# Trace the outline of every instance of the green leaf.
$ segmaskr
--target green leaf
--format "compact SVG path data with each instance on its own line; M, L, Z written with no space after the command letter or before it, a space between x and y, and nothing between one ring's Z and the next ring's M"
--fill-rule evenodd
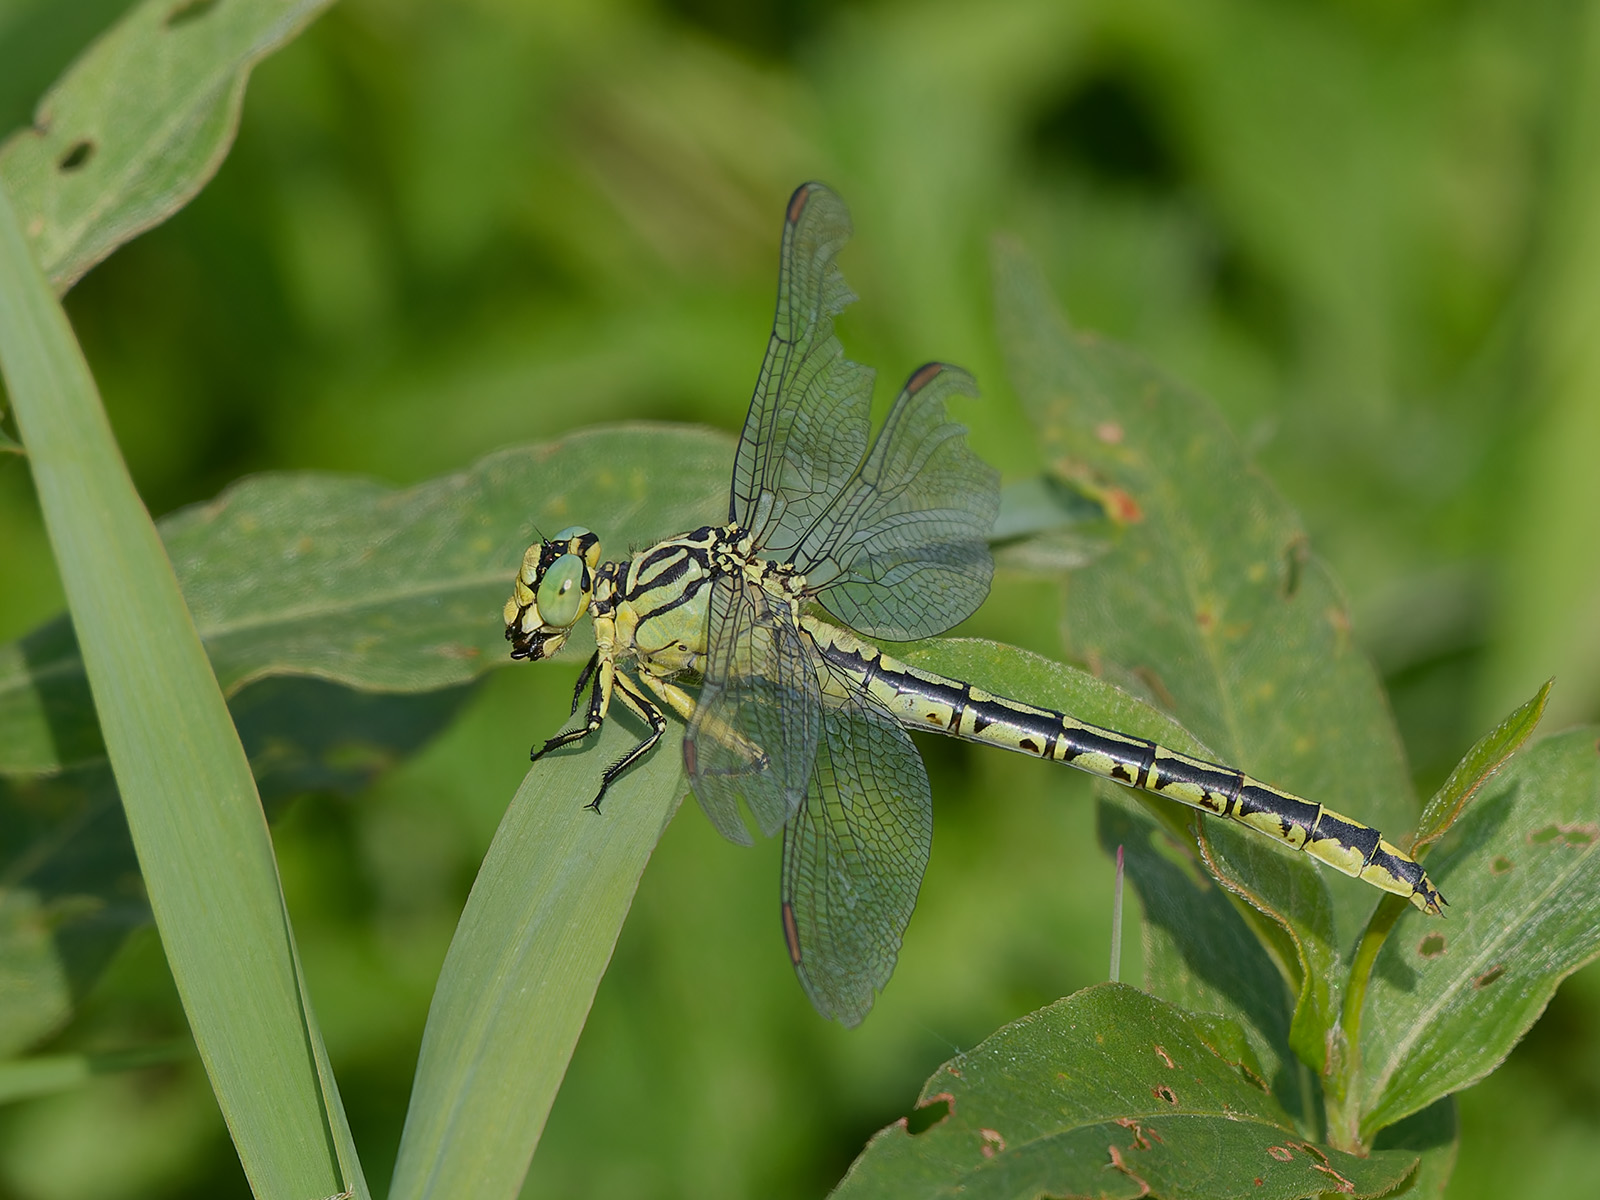
M1417 854L1444 835L1453 825L1471 798L1531 736L1543 713L1553 683L1550 679L1539 691L1475 744L1452 771L1446 781L1425 806L1418 825L1418 834L1411 851Z
M223 690L231 694L253 679L302 673L368 691L417 692L461 684L506 660L501 611L522 554L539 527L550 533L576 519L588 521L614 553L714 519L724 505L731 440L706 430L640 424L587 431L547 445L501 450L464 471L400 490L367 479L318 473L261 475L240 480L211 501L165 518L159 526L183 592ZM53 771L100 753L70 627L58 622L0 649L0 773Z
M1538 1017L1562 979L1600 954L1600 852L1600 732L1591 726L1543 740L1514 758L1491 782L1429 859L1430 870L1451 899L1450 919L1436 923L1417 914L1404 916L1377 958L1364 1015L1362 1132L1366 1137L1493 1072Z
M1409 1150L1421 1156L1417 1170L1401 1189L1392 1194L1395 1200L1443 1200L1460 1148L1460 1134L1455 1097L1446 1097L1435 1102L1427 1108L1384 1130L1373 1145L1376 1150Z
M1408 1150L1388 1150L1360 1158L1305 1141L1270 1097L1215 1051L1182 1011L1124 985L1104 984L1077 993L1002 1029L972 1051L946 1063L923 1087L916 1114L877 1133L835 1192L834 1197L945 1196L1019 1198L1053 1195L1112 1197L1300 1198L1336 1191L1369 1198L1389 1192L1414 1169L1419 1156Z
M323 1196L365 1188L315 1019L307 1001L267 832L246 758L160 542L121 459L89 371L64 313L31 255L10 203L0 188L0 359L74 623L81 633L86 668L164 948L200 1052L245 1171L258 1195Z
M581 745L543 759L528 773L497 832L458 925L431 1006L390 1195L393 1200L510 1199L516 1196L648 858L685 792L681 762L682 728L674 722L655 750L611 788L600 816L583 807L599 788L600 773L641 736L628 719L619 717Z
M32 127L18 132L0 146L0 184L9 192L35 256L59 294L120 245L165 220L189 201L216 172L233 141L248 75L255 64L296 36L331 0L145 0L96 40L39 102Z
M579 434L552 445L499 452L465 471L400 491L346 476L261 475L228 488L217 500L165 519L160 528L230 706L264 801L316 788L352 794L442 728L466 699L468 683L492 666L508 663L500 610L535 524L551 532L581 513L618 551L703 522L724 502L729 439L708 431L636 426ZM27 998L29 1019L3 1025L9 1047L30 1045L61 1026L127 932L148 918L137 887L137 867L70 624L62 618L0 649L0 872L33 897L44 918L6 909L0 919L0 994ZM18 949L43 928L42 958Z
M1324 568L1307 552L1305 533L1284 502L1250 465L1216 412L1126 349L1069 330L1036 272L1012 249L1001 248L996 265L998 317L1013 383L1040 430L1044 454L1053 469L1099 499L1121 528L1118 544L1104 559L1075 574L1066 593L1065 638L1077 653L1119 681L1153 696L1231 764L1399 837L1413 826L1417 810L1400 746L1377 677L1352 640L1343 601ZM1293 1045L1307 1062L1323 1067L1336 1018L1341 946L1352 943L1378 893L1222 822L1201 822L1203 853L1215 872L1282 928L1257 923L1300 990Z

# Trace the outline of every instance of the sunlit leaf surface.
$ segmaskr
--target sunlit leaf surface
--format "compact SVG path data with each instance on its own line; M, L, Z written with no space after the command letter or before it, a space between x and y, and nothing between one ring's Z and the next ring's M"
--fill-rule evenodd
M1065 636L1077 654L1155 699L1233 765L1403 839L1417 814L1401 749L1376 676L1352 640L1343 601L1286 504L1250 465L1219 417L1205 402L1130 352L1067 328L1038 275L1015 250L1002 247L997 260L998 316L1013 381L1040 430L1045 454L1053 469L1099 500L1122 534L1110 555L1074 576L1066 592ZM1219 821L1204 824L1209 850L1220 870L1278 923L1294 944L1281 949L1300 992L1293 1044L1306 1059L1321 1066L1333 1022L1340 955L1378 899L1372 890Z
M232 143L249 73L256 63L295 36L331 0L146 0L91 46L40 102L32 127L18 132L0 148L0 182L9 190L36 257L60 293L122 243L161 222L188 202L215 173Z
M1477 1081L1498 1066L1541 1013L1561 980L1600 953L1600 789L1600 732L1589 726L1546 739L1521 752L1487 785L1429 859L1428 867L1452 901L1448 920L1434 923L1407 913L1378 956L1363 1018L1364 1130L1369 1134Z
M1271 1097L1216 1051L1180 1010L1125 985L1107 984L1087 989L1006 1027L968 1053L946 1063L924 1086L912 1116L878 1133L833 1195L837 1197L955 1196L1030 1199L1042 1195L1116 1197L1299 1198L1333 1192L1372 1197L1390 1190L1413 1170L1418 1155L1406 1150L1381 1151L1362 1159L1305 1141Z

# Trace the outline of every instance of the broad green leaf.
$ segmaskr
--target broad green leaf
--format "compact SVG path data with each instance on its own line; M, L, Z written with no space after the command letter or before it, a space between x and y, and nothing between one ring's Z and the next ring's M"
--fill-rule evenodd
M1376 676L1353 642L1342 598L1326 572L1307 552L1305 534L1286 505L1251 465L1211 407L1129 352L1068 328L1036 272L1011 249L1002 248L997 261L998 318L1012 380L1039 428L1045 456L1056 471L1100 499L1122 530L1115 550L1075 576L1066 590L1065 637L1079 655L1153 696L1234 766L1403 838L1415 823L1416 807L1400 747ZM1281 925L1294 945L1280 945L1279 955L1300 961L1294 1046L1307 1061L1322 1067L1335 1019L1340 947L1351 943L1378 896L1363 884L1322 871L1302 856L1280 855L1261 838L1204 821L1203 850L1221 876Z
M973 1050L945 1064L922 1088L916 1113L876 1134L833 1195L839 1197L949 1196L1030 1199L1040 1196L1292 1199L1332 1192L1371 1197L1389 1192L1413 1171L1419 1156L1408 1150L1388 1150L1360 1158L1305 1141L1267 1094L1216 1052L1182 1010L1125 985L1103 984L1077 993L1002 1029Z
M507 660L500 612L522 552L537 526L551 532L576 518L590 523L617 552L703 522L724 503L730 440L709 431L635 426L578 434L553 445L498 452L465 471L400 491L360 479L322 475L269 475L243 480L212 502L169 517L159 526L220 680L265 802L313 787L352 793L444 726L465 698L465 683ZM0 649L0 868L15 887L33 889L48 918L46 959L0 954L0 976L30 998L30 1021L14 1027L21 1046L57 1029L71 1015L70 997L92 983L126 933L146 919L134 857L70 624L62 618Z
M182 511L160 522L166 548L220 683L230 695L251 680L282 674L306 674L367 691L423 691L460 684L506 660L501 611L525 547L538 535L580 521L599 532L611 553L716 519L725 502L731 442L725 435L683 427L630 425L575 434L556 443L501 451L458 473L401 490L361 478L316 473L259 475L236 482L213 501ZM0 649L0 773L53 771L101 752L70 627L56 622Z
M59 1029L72 1016L74 996L84 995L129 931L149 920L135 852L108 762L96 756L50 775L0 776L0 874L9 889L0 896L0 1054L31 1045ZM468 685L415 695L360 693L317 679L275 676L247 686L230 700L230 709L269 817L275 814L274 802L313 789L355 795L380 771L415 750L452 719L473 689Z
M1562 979L1600 954L1600 852L1600 730L1590 726L1546 739L1517 755L1487 786L1428 860L1429 869L1451 900L1448 920L1434 923L1418 914L1404 916L1378 956L1363 1018L1363 1133L1366 1137L1493 1072L1538 1017Z
M172 570L119 454L95 386L66 317L33 258L10 204L0 188L0 359L71 612L82 639L86 669L164 948L193 1033L243 1166L257 1195L323 1197L343 1191L366 1192L314 1015L307 1001L269 839L248 764Z
M93 1054L66 1054L0 1061L0 1105L80 1087L95 1076L173 1062L193 1055L194 1046L187 1038L177 1042L155 1045L134 1051Z
M185 205L216 172L233 141L248 76L255 64L296 36L331 0L145 0L93 43L40 101L32 127L17 132L0 147L0 184L9 192L34 254L59 294L120 245L161 222Z
M600 773L641 736L632 721L611 719L597 736L535 764L509 807L476 880L444 965L427 1022L390 1196L394 1200L511 1200L518 1192L649 855L685 791L681 761L682 727L673 722L654 752L613 786L599 815L583 807L598 789Z
M1282 975L1240 913L1194 859L1192 838L1186 836L1189 809L1102 780L1096 786L1119 802L1100 806L1102 843L1110 854L1120 842L1128 847L1127 872L1144 905L1146 988L1192 1011L1224 1014L1249 1031L1253 1050L1266 1065L1264 1076L1282 1104L1305 1120L1311 1119L1299 1067L1288 1051L1290 1003ZM937 639L903 650L900 657L919 667L971 682L993 693L1069 713L1081 719L1156 740L1176 750L1206 756L1207 749L1159 709L1104 680L1024 650L978 639ZM1147 818L1132 815L1125 807L1131 797L1162 818L1165 835ZM1157 838L1179 838L1172 853L1184 859L1187 869L1154 849Z

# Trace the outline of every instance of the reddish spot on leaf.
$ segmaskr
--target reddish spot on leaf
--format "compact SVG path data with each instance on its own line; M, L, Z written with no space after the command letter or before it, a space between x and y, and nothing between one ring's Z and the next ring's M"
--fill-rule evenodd
M997 1153L1005 1151L1006 1145L1003 1135L992 1129L980 1128L979 1133L983 1143L980 1150L984 1158L992 1158Z
M1442 956L1446 951L1446 938L1440 933L1429 933L1418 943L1417 952L1423 958L1430 959Z
M1255 1186L1263 1186L1263 1179L1260 1177L1255 1177L1254 1182Z
M1110 445L1120 444L1124 437L1124 429L1115 421L1105 421L1096 426L1095 435L1101 442Z
M1491 873L1497 876L1506 874L1514 868L1514 862L1509 858L1503 855L1497 855L1491 862L1490 867Z
M1131 494L1121 488L1108 488L1102 498L1109 517L1118 524L1132 524L1143 520L1143 509Z
M1474 983L1477 988L1481 989L1491 985L1501 979L1507 971L1503 964L1497 964L1475 979Z
M1216 625L1216 616L1208 610L1203 609L1196 612L1196 622L1202 633L1209 635L1214 629Z
M1267 1149L1268 1154L1277 1161L1284 1162L1288 1162L1292 1160L1293 1156L1293 1152L1288 1146L1269 1146Z
M1170 1069L1175 1069L1175 1064L1170 1056L1160 1044L1155 1044L1154 1049L1156 1054L1163 1062L1166 1067Z

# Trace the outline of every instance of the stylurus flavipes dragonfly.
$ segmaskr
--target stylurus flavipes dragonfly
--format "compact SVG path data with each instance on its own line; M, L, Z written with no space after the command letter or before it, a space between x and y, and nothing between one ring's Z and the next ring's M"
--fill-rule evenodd
M780 918L791 961L817 1011L850 1025L860 1022L891 974L929 856L932 806L925 768L906 730L931 731L1064 763L1241 824L1437 914L1443 901L1420 865L1370 827L1226 767L909 666L857 636L908 642L940 634L971 614L988 593L993 567L987 541L998 507L998 475L967 448L964 427L947 418L946 397L977 392L960 368L933 362L912 372L875 439L869 437L873 371L845 359L831 320L853 298L834 260L852 230L847 210L835 193L813 182L793 193L784 222L776 319L735 458L727 523L668 538L622 561L604 561L596 534L574 526L528 548L504 613L513 657L538 660L557 653L582 615L591 617L597 646L575 688L573 712L585 708L584 723L545 742L533 759L596 733L616 699L647 723L651 732L601 775L596 809L609 786L661 739L670 708L688 722L683 761L694 792L713 825L733 842L751 843L741 803L764 835L784 834Z

